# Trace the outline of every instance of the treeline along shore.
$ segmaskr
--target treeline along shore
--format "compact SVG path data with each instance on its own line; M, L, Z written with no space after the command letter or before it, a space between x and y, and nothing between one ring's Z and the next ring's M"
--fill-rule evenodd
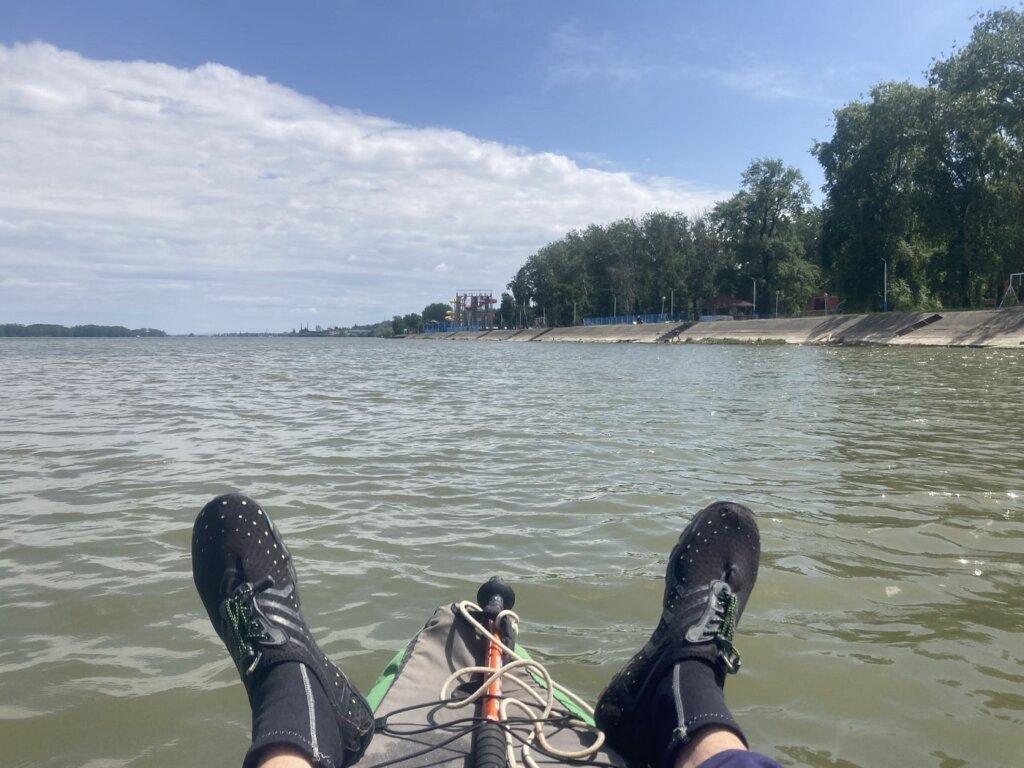
M69 327L53 324L32 324L26 325L10 323L0 325L0 337L162 337L167 335L164 331L151 328L130 329L122 326L109 326L88 324Z
M763 158L750 162L737 194L698 215L656 213L570 232L531 255L509 284L511 307L534 308L547 326L572 326L578 317L660 313L671 308L698 318L715 296L726 294L780 314L796 315L817 295L829 295L845 312L926 311L995 308L1008 298L1020 302L1024 244L1024 9L980 13L970 41L948 56L931 62L923 87L905 82L878 83L865 96L834 111L834 136L809 147L824 172L823 203L813 205L810 187L799 170L779 159Z
M925 83L878 82L861 98L835 109L832 137L807 143L825 176L820 205L800 170L775 157L754 159L743 173L739 191L705 211L689 214L655 211L642 216L573 230L529 255L510 281L489 326L577 326L579 319L661 314L699 316L717 313L715 304L745 302L753 314L796 315L822 301L822 308L850 314L887 311L953 314L949 310L991 309L1020 303L1024 289L1024 9L1007 8L979 13L970 40L927 66ZM394 316L394 335L431 327L437 305L430 305L422 315Z
M771 344L983 347L1024 350L1024 306L1010 309L943 312L898 312L810 317L697 322L601 325L446 333L440 332L408 335L411 340L612 343L733 343Z

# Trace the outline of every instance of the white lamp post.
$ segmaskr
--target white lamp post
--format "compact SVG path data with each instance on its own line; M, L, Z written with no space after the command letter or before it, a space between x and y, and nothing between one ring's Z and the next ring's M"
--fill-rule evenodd
M883 312L888 312L887 291L887 261L884 259L882 259L883 263Z

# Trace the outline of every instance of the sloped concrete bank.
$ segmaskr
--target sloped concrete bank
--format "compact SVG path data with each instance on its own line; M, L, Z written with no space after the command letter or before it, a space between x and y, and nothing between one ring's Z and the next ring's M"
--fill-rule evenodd
M409 335L408 339L427 340L519 341L562 343L772 343L832 345L955 346L1024 349L1024 306L1006 309L963 312L920 312L859 315L840 315L825 317L631 325L579 326L564 328L422 334Z

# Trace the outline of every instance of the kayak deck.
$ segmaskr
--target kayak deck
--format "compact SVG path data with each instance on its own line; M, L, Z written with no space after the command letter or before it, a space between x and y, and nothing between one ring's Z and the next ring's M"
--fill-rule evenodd
M458 670L483 664L487 643L453 605L440 606L406 648L387 667L367 697L377 716L377 732L358 764L359 768L383 768L386 764L406 768L429 768L435 766L472 767L473 733L480 724L479 707L472 704L458 708L448 705L469 697L479 688L483 675L463 675L451 687L449 704L438 698L447 679ZM574 753L594 747L599 738L588 713L556 690L557 708L543 725L543 734L550 746L559 753ZM599 747L590 758L571 760L547 753L535 738L526 751L539 768L571 764L582 765L591 763L625 768L626 762L609 748ZM548 692L540 677L523 669L502 679L506 695L522 700L539 710L525 689L529 688L543 698ZM530 741L534 725L521 708L511 707L505 726L515 743L514 756L522 763L522 746ZM519 645L515 651L520 657L529 658Z

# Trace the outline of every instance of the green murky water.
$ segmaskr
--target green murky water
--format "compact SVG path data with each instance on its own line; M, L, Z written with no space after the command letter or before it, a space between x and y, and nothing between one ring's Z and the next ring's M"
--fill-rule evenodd
M690 514L717 497L740 499L760 514L764 552L760 580L739 632L745 670L728 684L729 701L755 747L789 766L1012 766L1020 762L1024 716L1024 354L983 350L428 343L316 339L0 340L0 737L6 766L216 766L238 764L247 744L248 715L243 691L193 592L188 559L191 521L206 499L227 489L244 489L271 509L296 555L307 615L322 645L364 689L437 604L474 595L478 582L498 571L517 586L523 641L564 682L591 698L648 635L660 611L660 580L669 548Z

